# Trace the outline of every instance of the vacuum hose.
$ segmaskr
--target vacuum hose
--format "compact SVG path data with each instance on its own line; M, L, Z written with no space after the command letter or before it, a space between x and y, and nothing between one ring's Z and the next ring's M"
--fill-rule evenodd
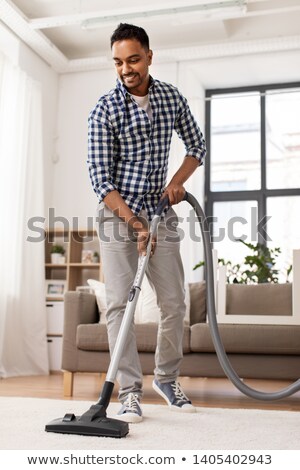
M291 395L300 390L300 379L289 386L279 391L270 393L258 391L246 385L239 377L231 365L226 353L219 333L216 315L214 289L214 277L213 270L212 251L209 228L204 212L196 199L190 193L186 192L184 199L192 206L196 213L198 221L199 221L203 238L205 257L206 275L207 289L206 287L207 297L207 309L210 331L218 359L222 368L226 375L239 391L252 398L259 400L268 401L281 399Z

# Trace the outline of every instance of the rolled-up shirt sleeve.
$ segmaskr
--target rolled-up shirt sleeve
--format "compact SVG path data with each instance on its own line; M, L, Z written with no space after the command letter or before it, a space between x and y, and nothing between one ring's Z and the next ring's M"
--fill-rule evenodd
M186 98L179 93L180 106L177 118L175 124L174 128L178 135L183 141L186 151L186 156L190 156L195 157L198 161L201 166L206 154L206 145L204 137L194 117L191 112L188 104Z
M90 114L88 120L88 162L89 173L93 188L100 203L105 198L108 193L118 188L113 181L112 175L114 164L114 131L110 121L109 112L105 103L100 101Z

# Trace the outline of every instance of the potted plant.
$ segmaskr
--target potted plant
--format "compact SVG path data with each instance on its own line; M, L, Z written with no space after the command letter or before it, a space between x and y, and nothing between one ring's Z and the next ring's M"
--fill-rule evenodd
M93 254L93 263L99 263L99 254L96 250Z
M65 250L63 246L58 244L54 244L51 248L51 263L56 264L64 264L65 260L65 258L63 255L65 254Z
M279 283L279 271L276 267L277 256L281 253L281 248L269 248L262 244L258 243L255 245L247 243L240 239L236 240L242 243L249 248L253 252L245 257L243 262L235 265L230 262L223 259L218 259L219 264L227 266L227 282L235 284L249 284L272 283ZM286 282L289 282L289 276L292 270L292 265L290 265L285 272ZM204 261L199 262L193 269L194 270L205 265Z

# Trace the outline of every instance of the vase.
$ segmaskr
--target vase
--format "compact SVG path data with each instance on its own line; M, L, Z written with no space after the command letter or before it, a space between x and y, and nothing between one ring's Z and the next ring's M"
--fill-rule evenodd
M59 253L51 253L51 263L54 264L60 264L60 259L62 255Z

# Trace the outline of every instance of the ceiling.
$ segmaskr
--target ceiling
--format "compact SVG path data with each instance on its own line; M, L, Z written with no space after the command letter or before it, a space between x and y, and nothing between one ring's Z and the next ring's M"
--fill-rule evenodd
M12 30L56 71L62 73L107 67L111 60L109 40L112 32L120 22L129 22L144 27L149 34L151 46L158 61L175 60L187 60L270 51L300 49L300 0L154 0L150 2L141 0L57 0L0 0L0 20Z

